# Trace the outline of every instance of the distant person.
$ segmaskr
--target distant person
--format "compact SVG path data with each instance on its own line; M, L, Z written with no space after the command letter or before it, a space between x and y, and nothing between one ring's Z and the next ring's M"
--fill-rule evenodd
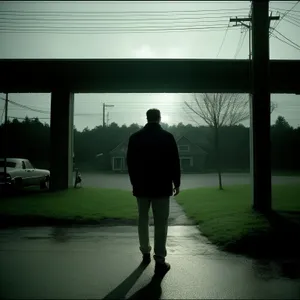
M164 260L167 254L166 245L170 200L170 196L179 194L180 188L181 173L179 156L176 142L172 134L162 129L160 125L161 117L160 111L156 109L149 109L146 114L148 123L139 131L131 135L128 146L127 157L127 163L130 180L133 188L133 195L137 198L139 218L138 225L138 229L140 249L143 255L143 263L149 264L151 260L151 249L149 235L149 208L152 206L154 221L154 247L155 273L166 273L170 268L170 264Z

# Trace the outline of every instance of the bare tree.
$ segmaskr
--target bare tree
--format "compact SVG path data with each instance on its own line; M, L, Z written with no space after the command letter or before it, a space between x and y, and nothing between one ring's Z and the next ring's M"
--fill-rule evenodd
M221 165L219 147L219 129L224 126L234 126L250 118L249 99L247 95L222 93L216 94L206 94L195 94L193 99L189 102L185 101L185 107L192 121L199 125L199 118L204 121L207 125L213 129L214 135L214 144L216 155L217 170L219 183L219 189L223 190ZM272 102L271 103L271 113L277 108L277 104Z
M271 102L270 107L270 111L271 109L270 113L272 114L274 110L276 110L278 108L278 104L275 102Z
M219 189L223 190L221 164L219 146L219 129L224 126L233 126L238 124L245 120L249 119L249 103L248 99L245 95L237 94L218 93L218 94L206 94L195 94L194 97L190 103L186 101L185 104L188 111L194 115L193 120L194 121L199 124L196 119L202 119L207 125L213 129L214 135L214 146L216 153L216 161L219 185Z

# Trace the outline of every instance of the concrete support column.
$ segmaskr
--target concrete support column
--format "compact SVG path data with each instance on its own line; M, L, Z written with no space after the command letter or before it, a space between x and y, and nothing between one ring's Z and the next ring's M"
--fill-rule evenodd
M253 0L252 4L252 88L251 119L250 125L251 129L250 131L252 144L251 155L252 169L252 190L253 208L258 211L263 212L267 212L271 210L272 191L271 174L271 152L270 129L270 108L269 51L269 1Z
M50 136L51 140L50 171L51 172L50 189L53 191L65 189L73 185L73 157L74 115L74 94L68 91L56 90L51 93L51 109Z

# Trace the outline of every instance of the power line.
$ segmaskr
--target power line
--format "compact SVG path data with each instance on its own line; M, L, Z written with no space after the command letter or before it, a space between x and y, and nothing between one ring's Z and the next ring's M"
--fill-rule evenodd
M88 26L84 26L80 25L76 26L72 25L73 26L65 26L67 25L62 26L44 25L46 24L36 26L32 24L27 25L25 24L20 24L20 26L18 25L1 26L1 29L5 30L10 29L32 29L55 30L76 30L80 31L89 30L87 31L98 30L112 31L117 30L135 30L137 29L135 25L133 26L114 26L116 25L109 26L109 24L104 24L107 26L94 26L96 25ZM175 30L179 29L200 28L206 29L207 28L212 28L216 27L217 28L221 26L224 27L225 23L215 23L211 24L193 24L195 25L189 23L185 24L179 24L173 27L172 24L166 24L160 25L156 23L148 25L139 24L139 29L152 30L163 29L171 30L175 29Z
M218 57L221 51L227 36L228 30L230 26L228 25L230 25L229 21L224 35L224 36L219 49L217 54L217 58Z
M177 99L177 100L164 101L156 100L155 101L151 100L150 106L153 105L167 105L167 106L176 104L180 104L182 101L181 99ZM144 105L149 105L149 103L141 103L141 101L124 101L120 100L118 101L114 101L114 104L118 104L118 107L123 104L125 108L126 107L129 105L135 105L133 106L139 105L137 106ZM79 102L83 102L87 103L88 102L95 101L100 102L100 100L98 99L90 99L86 100L80 99ZM6 98L0 97L0 99L4 100ZM30 108L34 108L31 106L26 106L26 107ZM45 112L49 112L49 110L45 111L46 110L42 110ZM136 95L141 94L139 93L135 93ZM10 102L14 102L15 101L9 100ZM170 93L166 93L167 95ZM20 105L19 103L16 104ZM34 109L36 108L35 106Z
M8 116L8 118L22 120L28 119L31 120L39 119L37 120L45 120L43 119L47 120L50 120L50 118L38 117L26 117L28 116L24 117Z
M210 13L219 14L231 12L239 12L243 13L246 9L248 12L248 8L223 8L221 9L207 9L185 10L164 10L166 11L160 10L161 11L154 10L150 10L139 11L135 10L125 11L83 11L79 10L77 11L72 10L64 11L58 10L48 11L50 10L45 11L39 10L24 11L16 10L1 10L0 14L5 15L43 15L56 16L65 14L66 15L108 15L154 15L177 14L205 14Z
M74 32L86 32L99 31L103 32L126 31L151 31L149 32L161 31L200 30L229 29L227 22L220 20L199 20L187 19L186 21L180 20L164 20L160 23L157 21L147 23L144 19L142 22L135 22L125 23L117 22L109 23L105 22L85 24L81 23L75 24L74 22L66 24L57 24L51 23L47 24L44 20L42 24L19 23L13 24L6 23L0 20L0 31L15 31L19 30L24 31L30 31L34 30L41 31L65 32L63 31Z
M274 28L274 30L275 30L283 19L292 11L293 11L294 8L298 5L300 1L298 1L288 10L286 10L286 11L282 16L280 20L278 22Z
M147 29L141 30L138 28L130 30L81 30L66 30L66 28L62 28L59 31L43 29L28 29L24 28L12 29L6 29L0 28L0 32L5 33L25 33L46 34L44 33L53 34L114 34L135 33L139 34L144 33L160 33L193 32L198 32L203 31L201 32L210 31L208 32L217 31L222 31L227 28L224 26L212 26L210 27L197 27L175 28L170 28L166 29L162 28L154 29ZM231 30L235 28L230 27Z
M150 106L154 106L158 107L163 111L172 113L173 112L168 109L173 108L181 108L184 102L180 101L176 101L176 102L172 101L172 103L165 104L162 102L158 102L154 104L151 102L153 104L144 104L142 105L138 103L130 102L125 102L127 103L122 102L115 102L115 104L118 103L117 104L118 109L122 109L120 111L116 111L116 113L124 113L124 111L145 111ZM21 108L24 109L35 112L41 113L50 114L50 111L47 111L34 108L27 105L21 105ZM100 113L76 113L78 114L74 114L74 116L96 116L103 115ZM19 107L19 103L13 102L10 100L11 103Z
M285 16L284 20L286 20L288 18L294 18L298 19L300 16L300 14L295 14L291 12L289 14ZM276 13L280 15L281 16L286 12L276 11Z
M238 22L240 25L248 29L249 31L249 48L250 46L249 53L249 59L251 56L251 49L250 45L251 41L250 31L252 27L251 9L250 8L249 17L239 18L238 17L234 18L230 18L230 22L236 22L236 27ZM242 37L241 35L240 38L240 42L238 42L238 45L236 53L234 57L236 58L242 47L246 34ZM280 20L280 17L278 16L272 16L272 12L271 11L271 16L268 17L270 23L272 21ZM250 22L250 24L249 25L243 22ZM270 30L269 35L269 37L272 33Z
M181 108L183 104L184 106L184 101L178 101L166 104L162 102L154 104L153 103L153 102L146 103L142 105L139 105L135 103L132 103L124 101L125 102L114 102L115 105L117 105L117 110L114 110L114 112L119 113L123 113L126 111L145 111L150 107L156 107L166 112L174 112L173 108L176 109ZM74 115L79 116L98 116L103 114L101 113L77 113ZM36 111L34 110L36 109L32 108L28 110L32 110ZM86 104L90 101L85 101ZM50 114L50 111L47 111L48 114Z
M300 45L294 42L290 39L288 38L277 30L275 28L274 31L284 38L295 46L299 48L300 50Z
M170 104L164 106L159 104L155 105L151 104L147 104L144 106L137 106L133 104L132 105L128 104L127 106L127 103L122 105L116 110L113 112L122 113L126 111L146 111L149 107L153 107L154 106L164 111L172 112L175 109L181 108L182 104L183 106L183 101L182 103L178 103ZM86 112L88 113L76 113L73 115L78 116L102 116L102 113L97 113L89 112L91 113ZM13 109L10 109L10 111L13 111ZM50 114L50 110L48 113ZM31 111L33 110L28 110Z
M32 22L34 17L38 21L42 21L42 26L35 24L22 24L18 23L18 18L12 21L12 17L16 17L15 12L11 18L5 18L6 15L2 13L2 17L0 31L6 33L20 32L41 33L75 33L86 33L87 29L91 33L100 30L102 34L107 32L112 33L128 32L136 33L148 31L149 32L170 32L183 31L218 30L225 28L225 24L220 22L222 18L228 18L225 16L217 16L214 12L220 13L220 10L197 10L195 11L182 11L185 12L199 12L195 17L189 15L183 18L177 15L160 16L160 18L153 18L153 17L145 19L140 15L126 19L120 17L112 19L111 16L103 15L93 19L82 16L82 12L78 12L80 19L79 18L71 14L72 18L58 14L48 16L44 15L38 15L34 16L26 14L26 12L20 12L20 16L23 20ZM92 26L93 27L82 26L84 22L90 22L94 20L98 22L97 25L109 25L108 27ZM142 24L135 25L134 27L119 27L115 26L118 25L127 20L127 25L142 21ZM58 21L63 22L63 25L53 26L53 23ZM149 25L143 26L150 21L155 21L154 25ZM214 11L213 15L207 15L208 11ZM79 27L74 26L74 22L79 22ZM66 22L72 22L71 26L66 26ZM176 27L171 22L176 21ZM172 24L171 28L161 26L167 26ZM156 21L164 22L159 25ZM111 25L106 22L114 22ZM167 11L165 12L158 12L161 13L170 13ZM104 13L102 12L90 12L93 13ZM192 20L197 20L197 22L193 22ZM227 26L225 30L229 30ZM200 17L203 13L204 15Z
M42 120L49 120L52 118L48 117L38 117L40 116L32 117L20 117L12 116L8 116L9 118L16 119L25 119L27 118L31 120L37 119ZM84 117L89 116L89 117L93 116L98 118L103 114L97 114L99 115L93 114L78 115L74 114L74 117Z
M243 13L245 9L241 8L229 8L227 9L185 10L163 11L77 11L28 11L8 10L0 12L0 16L5 19L5 16L10 16L14 17L18 16L31 21L33 17L39 18L43 22L43 26L25 25L20 23L21 27L13 26L19 24L7 24L4 19L4 26L1 25L0 32L7 33L55 33L59 34L72 33L80 34L81 33L86 33L90 34L95 33L99 34L130 33L161 32L201 31L212 30L218 31L225 28L224 24L217 23L214 21L210 20L210 23L214 23L217 26L193 26L187 27L187 23L183 26L177 22L177 26L172 26L172 28L166 28L161 26L157 26L157 21L155 26L150 27L148 26L144 27L140 25L133 27L126 27L122 26L121 28L116 27L116 22L124 21L120 16L126 16L131 15L135 17L135 19L127 19L127 21L141 21L146 22L145 18L140 19L136 19L136 17L143 18L142 14L150 16L160 16L165 23L164 26L171 19L166 18L166 15L173 18L176 17L175 22L183 14L187 14L188 18L182 18L186 20L196 19L200 22L207 18L218 18L217 22L220 22L221 14L235 11ZM83 20L87 21L87 19L82 19L82 17L88 17L90 22L90 16L98 16L102 19L97 22L113 21L114 25L112 26L99 28L93 27L74 27L74 16L79 20ZM68 28L65 26L57 26L53 27L49 26L45 26L45 22L58 21L57 17L61 18L63 17L64 22L72 21L73 26ZM111 16L117 16L117 19L112 19ZM9 21L17 21L10 18ZM154 17L147 20L154 20ZM46 17L53 18L47 20ZM209 21L207 19L205 23L209 23ZM202 14L201 20L198 19ZM72 15L73 20L69 18ZM193 15L198 16L193 18Z
M286 41L280 38L273 33L272 32L272 36L282 42L298 50L300 50L300 48L297 47L290 43L289 43Z
M295 13L295 11L291 12L290 12L287 17L291 17L291 16L296 18L300 17L300 13Z
M146 110L150 107L158 107L163 113L173 115L178 115L178 109L181 109L184 104L183 100L170 101L169 104L162 100L163 101L149 101L149 103L145 103L130 101L115 101L116 108L113 113L119 114L123 114L128 111L136 113L142 113L144 114ZM99 113L90 113L75 113L74 116L77 117L93 116L97 118L103 114ZM22 105L22 109L27 109L35 112L36 108L26 105ZM50 115L50 111L42 110L49 115ZM48 117L41 117L44 119L50 119L50 116ZM87 103L91 101L83 101ZM41 110L39 108L38 112Z
M33 111L37 112L42 113L48 114L50 112L42 110L39 109L35 109L26 105L23 105L18 103L11 100L9 100L9 104L10 103L19 107ZM0 98L0 99L5 101L5 98L1 97Z
M286 16L286 18L291 20L297 23L299 23L300 21L300 16L299 18L289 15L290 16Z
M140 113L143 114L147 112L148 106L147 108L143 108L139 109L140 108L132 109L121 109L114 111L114 114L123 114L126 112ZM180 110L184 106L183 104L180 106L174 107L175 109L173 110L160 108L161 112L165 114L171 114L178 115L178 109ZM100 118L98 117L103 115L101 113L95 114L97 113L86 113L84 114L74 114L75 117L95 117ZM50 119L50 115L49 117L42 117L40 118L46 119Z
M160 23L156 21L147 23L143 22L127 23L114 22L108 23L81 23L75 24L74 22L66 24L60 24L48 23L44 21L40 24L18 23L11 23L0 21L1 30L25 29L60 30L77 30L81 31L90 30L107 30L111 31L116 30L135 30L138 28L139 30L144 29L148 30L157 29L161 29L165 30L172 29L183 29L192 27L203 28L210 27L219 26L225 27L226 23L219 20L212 20L204 21L199 19L196 21L191 20L183 21L176 21Z
M295 4L292 8L288 9L280 8L276 7L272 7L271 9L279 11L282 11L287 12L288 10L288 14L300 14L300 10L294 10L294 6L295 8L296 6L299 2L298 0L296 4L293 2L293 4Z
M116 111L116 113L124 113L124 111L144 111L150 107L158 107L162 110L167 111L171 113L173 108L180 108L184 104L184 100L178 99L174 100L176 99L168 101L164 100L159 101L157 100L155 101L151 100L147 102L149 103L141 103L141 101L122 101L118 100L113 102L117 106L117 110L119 109L120 111ZM45 113L50 114L50 110L45 110L37 109L36 107L25 105L21 105L21 109L37 110L38 112L42 111ZM80 113L74 115L79 116L89 116L93 115L96 116L103 115L100 113ZM97 102L100 102L99 99L90 99L85 101L81 100L77 100L86 104L89 103L93 102L93 100L97 100ZM15 103L16 103L18 107L20 104L13 101ZM0 98L0 99L4 100L6 98ZM11 99L10 102L12 102Z
M82 17L78 18L78 17L74 18L64 17L58 18L38 16L39 17L18 17L14 19L10 17L1 16L1 11L0 13L0 20L7 23L14 23L17 21L35 21L33 22L39 21L44 23L47 22L53 23L51 22L73 22L71 23L78 22L80 23L85 22L119 22L117 23L137 22L144 21L142 22L155 21L160 21L164 22L169 21L174 21L174 22L186 20L195 20L199 21L206 20L206 22L212 22L217 21L221 19L228 19L229 15L216 16L214 15L210 16L204 15L199 16L173 17L174 16L168 17L156 17L146 18L142 17L136 18L138 17L130 18L114 18L108 17L110 18L96 17L90 18Z
M288 14L290 15L285 15L285 18L282 20L298 27L299 27L300 23L300 15L295 15L291 13ZM285 14L279 11L276 12L280 15L281 15ZM278 24L278 22L276 25L277 28Z
M237 57L240 52L240 50L241 50L245 40L246 34L247 36L247 31L245 30L242 32L241 32L239 41L238 42L237 48L235 53L234 58L238 58Z
M51 112L49 111L37 109L29 106L20 104L11 100L9 100L9 104L10 103L21 108L31 111L44 114L50 114ZM96 113L80 113L78 114L74 114L74 116L91 116L93 115L98 116L102 114ZM5 98L1 97L0 98L1 100L5 100Z
M9 20L13 18L18 19L29 19L37 20L41 19L56 20L64 19L75 20L124 20L122 21L131 20L151 19L157 18L161 19L170 18L174 19L181 18L192 18L199 17L207 19L216 18L223 18L234 13L235 14L245 14L247 10L239 10L241 11L229 12L231 11L212 13L202 11L194 13L190 13L170 14L166 11L163 15L161 14L152 14L146 13L146 16L142 14L130 15L125 15L115 14L117 15L100 14L96 12L92 15L88 14L86 15L80 11L77 15L73 13L65 15L63 13L49 14L46 13L36 14L16 13L6 14L0 11L0 17Z
M300 27L300 25L296 23L295 22L290 20L291 19L285 18L284 21L297 27Z

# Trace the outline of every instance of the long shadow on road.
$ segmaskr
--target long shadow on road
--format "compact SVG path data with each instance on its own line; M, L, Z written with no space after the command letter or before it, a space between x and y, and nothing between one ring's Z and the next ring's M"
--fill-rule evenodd
M126 296L130 290L134 285L147 267L147 265L141 263L125 280L112 291L103 298L101 299L125 299Z
M103 298L101 299L126 299L126 296L141 276L148 265L141 263L125 280L112 291ZM156 276L154 275L149 283L130 297L127 299L136 299L134 300L143 299L149 299L156 300L160 299L162 293L161 284L164 276Z
M161 284L163 277L154 275L149 283L130 297L127 299L138 300L147 299L156 300L160 299L162 292Z

